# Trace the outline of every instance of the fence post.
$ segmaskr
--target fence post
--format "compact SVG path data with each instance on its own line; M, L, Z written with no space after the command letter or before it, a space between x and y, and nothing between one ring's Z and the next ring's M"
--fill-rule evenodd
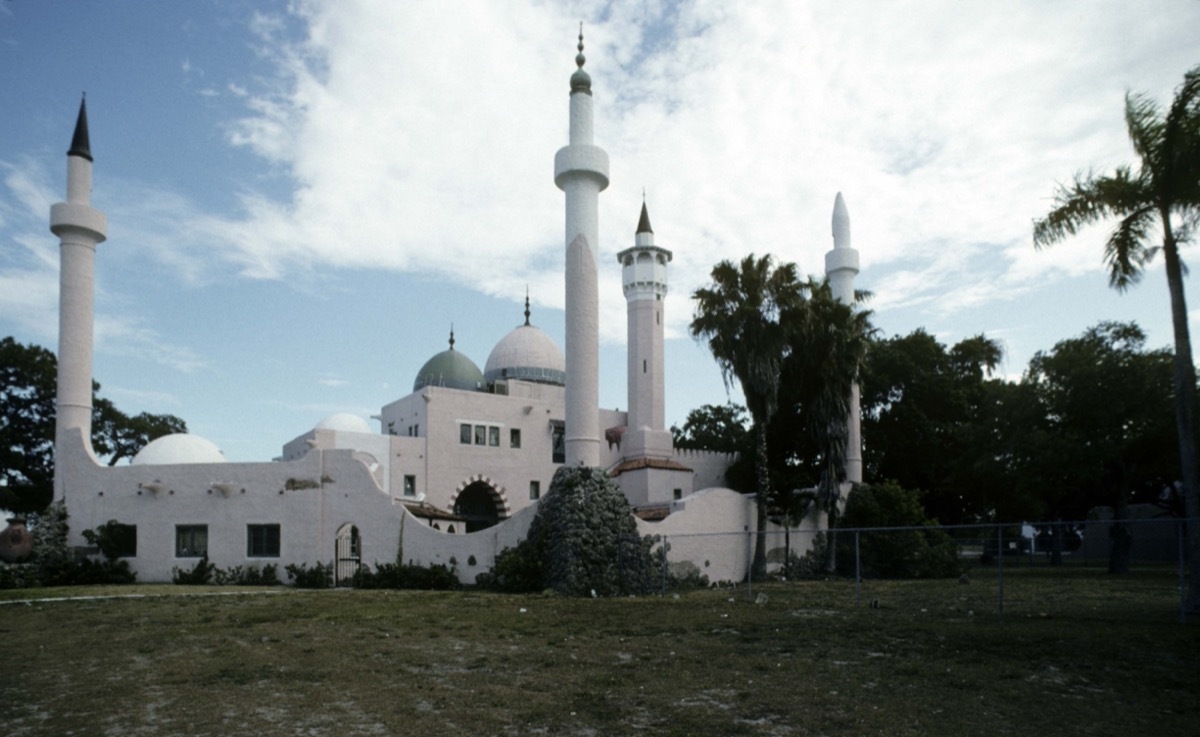
M662 536L662 548L663 554L662 558L661 579L661 595L665 596L667 591L668 575L668 557L669 547L666 535Z
M1002 527L997 526L997 560L998 582L998 613L1002 618L1003 612L1003 556L1004 552L1003 545L1003 536Z
M1177 524L1178 562L1178 569L1180 600L1180 624L1186 624L1186 595L1187 597L1185 574L1185 538L1184 534L1186 522L1181 520ZM1200 572L1193 572L1193 575L1200 575Z
M753 535L748 524L743 527L747 534L747 556L746 575L748 596L748 600L752 600L752 574L753 552Z
M856 574L855 603L856 609L860 604L861 576L860 547L860 530L855 529L855 568Z

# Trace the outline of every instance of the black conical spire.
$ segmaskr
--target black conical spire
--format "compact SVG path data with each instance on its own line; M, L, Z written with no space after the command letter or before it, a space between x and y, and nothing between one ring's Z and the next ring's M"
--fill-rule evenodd
M67 153L68 156L78 156L89 161L94 161L90 151L90 146L87 121L86 102L86 95L81 102L76 125L72 140L70 149Z
M644 199L637 228L636 233L653 233L649 219L647 206Z

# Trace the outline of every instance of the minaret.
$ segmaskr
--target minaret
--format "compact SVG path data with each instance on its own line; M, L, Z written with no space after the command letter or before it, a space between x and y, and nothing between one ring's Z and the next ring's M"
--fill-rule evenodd
M664 300L667 293L667 265L673 254L668 250L654 245L654 234L651 227L646 204L643 202L634 245L616 255L622 266L623 290L627 300L627 341L628 433L644 430L665 431L663 312Z
M94 269L95 246L106 239L106 216L90 206L93 158L90 151L85 98L81 104L70 149L67 153L67 201L53 204L50 215L50 229L61 240L59 345L58 350L56 446L60 453L67 446L65 441L81 433L84 449L91 449ZM64 465L60 454L56 464L54 498L60 501L64 495L64 480L60 470Z
M600 445L599 411L598 296L595 250L598 246L598 195L609 184L607 152L593 144L593 124L591 79L584 69L583 40L581 23L576 62L578 69L571 75L569 143L557 152L555 158L555 184L565 192L565 231L566 253L565 305L566 319L565 333L566 375L565 453L567 465L598 466Z
M825 271L834 297L844 304L853 304L855 300L855 279L859 271L859 252L851 247L850 223L847 209L841 193L836 194L832 217L832 233L835 247L825 255ZM861 410L860 405L860 387L856 384L851 388L849 419L849 429L846 456L846 481L862 484Z

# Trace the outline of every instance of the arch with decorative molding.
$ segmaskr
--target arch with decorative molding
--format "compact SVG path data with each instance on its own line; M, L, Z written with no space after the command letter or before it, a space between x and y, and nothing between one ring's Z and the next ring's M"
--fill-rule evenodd
M450 505L455 514L467 519L467 532L472 532L487 528L511 516L512 510L508 500L505 487L484 474L473 474L459 484L450 498Z

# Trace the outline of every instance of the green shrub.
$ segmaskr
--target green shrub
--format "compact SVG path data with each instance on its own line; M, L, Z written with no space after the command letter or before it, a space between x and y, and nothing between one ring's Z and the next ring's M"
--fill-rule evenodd
M376 570L372 571L366 566L359 567L352 580L353 587L367 589L408 589L431 590L451 590L458 587L458 579L453 569L440 564L428 566L408 565L397 563L376 564Z
M944 531L933 527L934 522L926 518L917 492L904 489L894 482L856 486L850 494L838 528L907 527L929 528L892 531L862 531L859 535L859 549L862 575L877 578L925 578L958 576L962 572L954 540ZM854 533L835 534L839 573L851 576L855 574Z
M213 583L220 585L265 586L281 585L277 572L277 566L273 564L265 564L260 568L254 565L242 566L234 566L228 569L213 568Z
M600 468L562 467L555 474L548 493L540 502L527 538L516 547L502 551L493 570L491 584L504 591L535 591L550 588L561 594L576 596L609 596L652 591L659 581L657 568L650 550L655 540L638 536L636 524L625 496Z
M62 501L52 503L42 513L29 514L29 528L34 536L34 546L29 562L12 565L0 565L0 588L21 588L41 586L64 586L133 583L137 578L127 561L107 557L103 562L83 557L67 545L68 524L66 508ZM82 533L90 543L97 532L90 530Z
M306 563L296 564L289 564L285 568L288 578L296 588L315 589L333 588L333 563L327 564L317 562L311 569Z
M218 569L210 563L206 554L198 560L193 568L189 570L184 570L173 566L172 573L172 582L178 585L207 585L213 583L215 573Z

